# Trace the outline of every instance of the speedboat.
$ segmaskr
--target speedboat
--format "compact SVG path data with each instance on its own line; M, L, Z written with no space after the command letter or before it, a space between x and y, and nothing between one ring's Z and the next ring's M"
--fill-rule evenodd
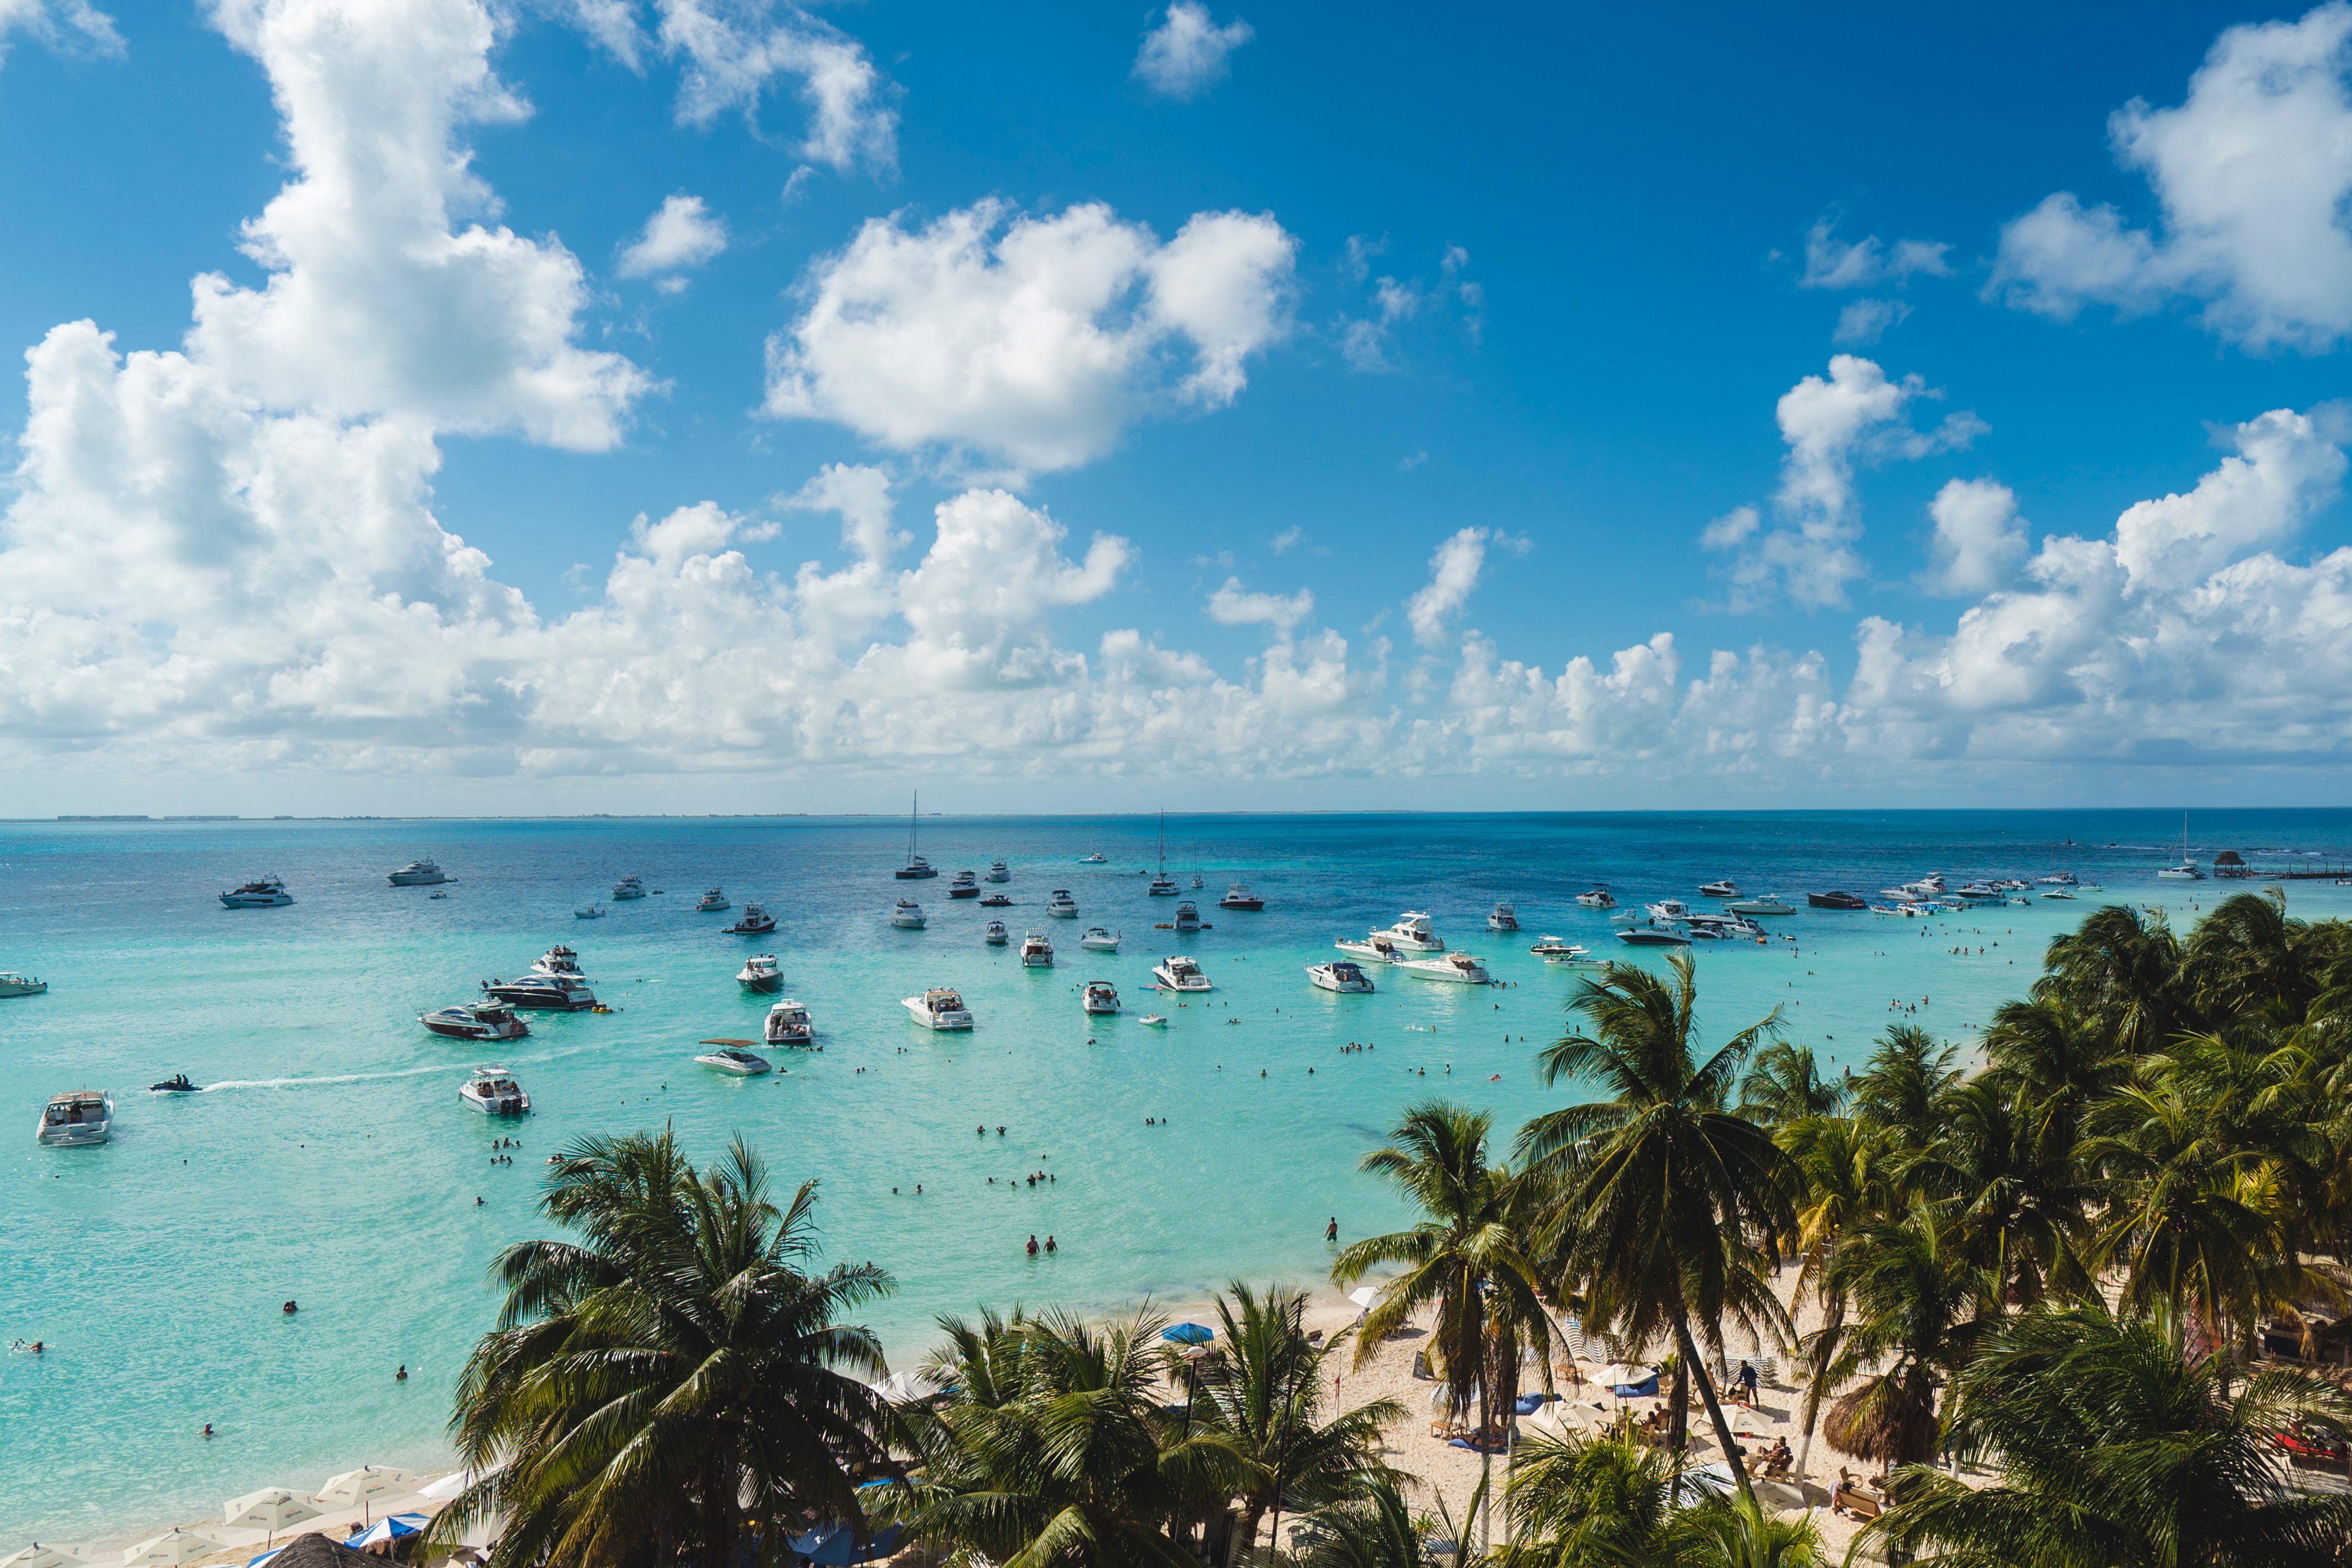
M2074 901L2077 896L2074 890L2064 887L2053 887L2044 891L2039 895L2045 900Z
M1213 989L1213 986L1195 961L1189 956L1171 956L1154 967L1152 972L1163 988L1179 992L1204 992Z
M47 982L36 977L13 972L0 972L0 998L45 994L47 989Z
M694 910L698 913L709 913L723 912L730 908L731 904L721 888L714 886L707 891L695 904Z
M201 1092L201 1087L191 1082L185 1073L182 1072L171 1078L150 1086L150 1093L183 1093Z
M1088 1015L1117 1015L1120 1009L1119 998L1114 986L1108 981L1097 980L1085 983L1081 992L1082 1009Z
M1010 882L1010 873L1006 862L1000 859L993 862L983 880L992 883L1003 883Z
M1764 936L1762 927L1743 915L1729 914L1693 913L1684 923L1692 936L1742 939L1755 939Z
M968 1030L973 1027L973 1019L958 992L950 988L932 988L919 996L904 998L903 1004L918 1021L935 1030Z
M1078 858L1077 863L1087 864L1107 864L1107 858L1097 851L1090 849L1089 852Z
M914 795L914 804L910 810L908 851L907 863L893 874L899 880L919 880L935 878L938 873L919 852L919 792Z
M1079 945L1084 950L1116 953L1122 939L1118 934L1099 926L1090 926L1081 936Z
M1587 892L1576 896L1576 903L1581 907L1603 910L1615 908L1618 904L1612 894L1604 884L1597 884Z
M1205 928L1201 919L1197 905L1190 900L1179 902L1171 928L1181 933L1197 932Z
M578 963L576 951L559 943L532 963L530 973L534 975L583 980L585 977Z
M1490 932L1512 932L1520 929L1513 904L1498 902L1488 915L1486 924Z
M1354 955L1359 958L1377 963L1389 964L1402 962L1409 955L1401 949L1383 934L1375 933L1361 940L1339 940L1334 944L1339 950Z
M1701 885L1698 891L1704 896L1720 898L1732 898L1739 896L1740 890L1730 878L1723 878Z
M765 1017L764 1038L768 1045L798 1048L809 1047L813 1042L813 1029L807 1009L795 1000L785 998L775 1003Z
M1602 961L1593 957L1589 949L1580 945L1568 942L1558 936L1546 935L1537 943L1530 946L1529 951L1549 964L1570 968L1598 969L1605 967Z
M772 1071L772 1064L763 1058L738 1047L721 1046L712 1051L694 1057L695 1062L730 1075L747 1077L764 1074Z
M604 909L592 902L590 904L576 908L574 912L575 919L587 920L604 918L606 913Z
M624 877L612 887L611 898L616 902L641 899L646 895L641 878L633 874Z
M976 898L980 896L981 889L975 873L969 869L957 871L950 883L950 895L952 899Z
M1384 940L1405 953L1439 953L1446 950L1444 942L1434 936L1429 916L1424 913L1408 911L1402 914L1390 928L1371 934L1374 940Z
M1375 989L1374 983L1360 966L1349 959L1306 967L1311 984L1316 988L1344 994L1372 994Z
M1013 901L1002 893L986 896L980 900L980 906L987 908L1000 908L1012 906Z
M567 1011L587 1010L599 1005L593 992L584 982L575 977L528 974L510 983L495 978L483 983L482 989L488 998L512 1007L531 1010Z
M2035 879L2038 883L2049 885L2070 886L2079 885L2079 879L2072 872L2059 872Z
M436 885L452 881L432 860L426 859L413 862L389 874L390 884L396 886Z
M1490 983L1490 976L1475 958L1464 952L1454 951L1435 958L1405 961L1397 967L1408 974L1420 978L1483 986Z
M1154 1013L1143 1015L1138 1021L1144 1027L1165 1028L1169 1021L1165 1016Z
M1009 930L1001 920L991 920L985 928L984 939L987 944L992 946L1005 946L1009 941Z
M419 1016L418 1021L430 1031L446 1037L477 1040L504 1041L524 1038L530 1033L528 1026L509 1007L495 1002L481 1002L454 1006Z
M1733 901L1725 906L1730 913L1747 916L1766 916L1790 915L1795 913L1794 907L1776 895L1768 895Z
M747 935L766 935L773 932L777 924L774 917L769 915L760 904L747 901L737 922L724 929L730 934Z
M782 977L780 967L775 956L772 954L753 956L747 959L736 977L744 989L755 993L772 992L780 988Z
M1867 901L1847 892L1833 890L1829 892L1809 894L1807 897L1809 907L1820 909L1846 910L1867 909Z
M1252 893L1247 884L1237 883L1230 885L1223 897L1219 900L1218 906L1223 909L1255 912L1264 910L1264 899Z
M1654 921L1664 922L1677 922L1686 919L1691 913L1689 907L1678 899L1667 898L1645 905L1646 910Z
M1069 919L1076 918L1078 913L1078 906L1069 891L1066 889L1055 889L1049 898L1045 912L1050 917Z
M899 929L920 930L926 927L926 916L920 904L910 897L902 896L896 901L890 916L891 924Z
M1052 946L1044 931L1033 930L1025 935L1020 949L1020 961L1024 967L1052 967L1054 961L1054 955Z
M48 1100L37 1128L37 1143L55 1146L76 1146L103 1144L109 1140L114 1107L110 1096L102 1091L80 1091L60 1093Z
M218 894L223 905L232 909L287 906L294 902L280 878L268 874Z
M1619 940L1632 946L1687 946L1691 945L1691 938L1678 930L1665 925L1653 924L1623 927L1615 933Z
M530 1097L517 1080L502 1066L477 1067L457 1092L462 1103L487 1114L500 1115L528 1114L531 1108Z

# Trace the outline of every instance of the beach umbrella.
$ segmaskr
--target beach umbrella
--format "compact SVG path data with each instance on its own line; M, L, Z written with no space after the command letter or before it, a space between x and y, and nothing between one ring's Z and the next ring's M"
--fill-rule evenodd
M895 1551L901 1532L898 1526L888 1526L876 1532L864 1548L857 1547L853 1531L846 1524L824 1524L790 1541L792 1551L807 1562L826 1568L841 1568L890 1555Z
M375 1498L411 1492L425 1478L392 1467L369 1465L331 1477L317 1492L315 1501L330 1507L343 1507L368 1502Z
M0 1568L82 1568L86 1560L76 1554L36 1542L31 1545L0 1559Z
M1213 1331L1202 1325L1190 1322L1181 1322L1162 1329L1162 1337L1165 1341L1190 1345L1202 1345L1210 1343L1214 1337Z
M181 1528L174 1529L126 1550L121 1559L127 1568L176 1568L199 1557L217 1552L225 1549L224 1543L207 1535Z
M1349 1294L1348 1300L1368 1312L1379 1294L1378 1288L1370 1285L1361 1287Z
M427 1514L411 1512L387 1515L364 1531L346 1538L342 1544L357 1551L420 1533L430 1521Z
M320 1517L321 1512L307 1497L284 1488L267 1488L225 1503L225 1529L263 1528L274 1541L274 1534L291 1524Z
M901 1371L870 1385L883 1399L893 1404L911 1404L927 1401L943 1391L938 1385L919 1372Z
M1729 1497L1738 1483L1728 1463L1719 1460L1705 1465L1693 1467L1684 1471L1676 1485L1677 1496L1676 1502L1685 1505L1697 1502L1706 1496Z
M463 1490L478 1484L488 1476L496 1474L502 1466L493 1466L488 1471L483 1471L468 1469L451 1472L419 1488L415 1495L427 1500L444 1502L451 1501Z
M246 1568L265 1568L283 1554L289 1549L276 1548L248 1560Z

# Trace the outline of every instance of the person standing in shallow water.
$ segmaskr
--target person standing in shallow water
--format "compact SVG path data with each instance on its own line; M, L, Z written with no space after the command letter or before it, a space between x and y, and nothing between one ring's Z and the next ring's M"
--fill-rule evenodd
M1326 1238L1327 1243L1336 1244L1339 1239L1339 1229L1335 1215L1330 1219L1327 1227Z
M1040 1250L1038 1242L1034 1233L1028 1239L1026 1249L1028 1256L1034 1258Z

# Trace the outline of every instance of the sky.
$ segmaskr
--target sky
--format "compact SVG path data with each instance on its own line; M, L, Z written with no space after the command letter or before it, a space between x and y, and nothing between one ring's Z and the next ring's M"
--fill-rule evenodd
M914 786L940 810L2338 804L2352 754L2352 548L2342 496L2352 429L2352 7L1575 7L949 5L727 0L0 0L0 341L22 347L26 381L0 400L0 813L888 810Z

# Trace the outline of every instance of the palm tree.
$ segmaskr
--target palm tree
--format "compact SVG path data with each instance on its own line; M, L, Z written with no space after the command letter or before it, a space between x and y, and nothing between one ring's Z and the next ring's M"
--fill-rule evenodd
M1865 1071L1854 1078L1851 1090L1853 1113L1859 1121L1887 1134L1894 1153L1915 1157L1933 1142L1941 1129L1943 1099L1963 1076L1953 1064L1954 1049L1917 1026L1897 1024L1879 1038Z
M1953 1563L2025 1563L2058 1568L2342 1568L2352 1534L2352 1497L2308 1494L2291 1481L2274 1435L2298 1424L2339 1435L2352 1432L2352 1398L2326 1381L2295 1370L2265 1370L2246 1380L2227 1356L2189 1357L2161 1319L2118 1319L2097 1302L2030 1312L2004 1325L1959 1376L1950 1440L1964 1453L1998 1457L2000 1482L1977 1490L1927 1469L1903 1472L1894 1489L1903 1500L1871 1527L1894 1545Z
M2089 1106L2118 1087L2128 1076L2129 1058L2122 1055L2087 1021L2063 1002L2046 996L2002 1003L1984 1036L1992 1078L2003 1087L2030 1124L2039 1159L2071 1158L2083 1132Z
M2094 913L2074 932L2053 940L2045 953L2043 976L2034 983L2033 996L2061 1002L2122 1055L2144 1055L2158 1050L2176 1034L2199 1024L2183 959L2182 945L2160 915L2144 918L2137 910L2108 904Z
M1237 1280L1217 1301L1224 1350L1223 1364L1202 1380L1194 1400L1200 1429L1223 1435L1241 1458L1242 1547L1253 1550L1268 1510L1273 1511L1277 1542L1282 1509L1312 1509L1359 1494L1390 1474L1380 1458L1385 1425L1406 1414L1401 1403L1382 1398L1319 1421L1328 1394L1326 1368L1351 1331L1343 1330L1324 1345L1308 1343L1303 1322L1307 1299L1303 1292L1270 1287L1263 1295Z
M1558 1180L1564 1222L1574 1230L1570 1278L1585 1289L1589 1318L1637 1345L1671 1335L1688 1375L1696 1381L1724 1455L1738 1451L1696 1346L1699 1336L1720 1352L1724 1316L1785 1328L1785 1316L1764 1275L1797 1233L1793 1198L1800 1178L1789 1158L1757 1124L1727 1109L1743 1060L1778 1028L1778 1009L1698 1061L1694 1049L1696 989L1692 959L1679 951L1670 958L1671 983L1632 965L1613 965L1583 984L1571 1006L1591 1029L1547 1047L1538 1059L1546 1082L1596 1076L1612 1097L1538 1115L1522 1129L1517 1145L1532 1167ZM1753 1499L1748 1478L1735 1468L1742 1492Z
M1430 1543L1433 1532L1444 1527L1436 1517L1414 1512L1405 1500L1396 1477L1385 1476L1373 1481L1362 1493L1320 1507L1311 1514L1308 1545L1296 1560L1299 1568L1435 1568L1437 1554Z
M1982 1333L1984 1319L2000 1309L1994 1276L1969 1259L1952 1225L1925 1207L1903 1220L1879 1219L1851 1229L1841 1239L1824 1270L1825 1283L1848 1303L1851 1318L1843 1324L1836 1355L1813 1355L1821 1385L1832 1389L1867 1371L1869 1375L1832 1407L1826 1431L1832 1442L1849 1454L1889 1463L1925 1462L1937 1454L1940 1392Z
M1769 1512L1747 1497L1691 1510L1683 1521L1685 1560L1694 1568L1819 1568L1825 1561L1821 1533L1810 1511L1795 1516Z
M1678 1491L1689 1490L1681 1480L1682 1458L1670 1450L1646 1448L1620 1434L1591 1438L1536 1437L1518 1448L1505 1491L1512 1542L1496 1554L1495 1568L1582 1568L1601 1563L1668 1567L1678 1561L1675 1535Z
M1802 1442L1796 1464L1797 1474L1805 1474L1822 1403L1831 1387L1826 1370L1842 1352L1846 1307L1844 1291L1826 1274L1827 1264L1841 1239L1850 1230L1894 1209L1894 1189L1886 1177L1885 1136L1849 1117L1821 1117L1795 1123L1780 1130L1779 1141L1790 1156L1801 1183L1794 1249L1800 1267L1791 1301L1811 1293L1819 1304L1823 1325L1800 1346L1807 1387L1801 1415Z
M1833 1115L1843 1107L1847 1093L1843 1085L1822 1078L1812 1049L1777 1040L1761 1047L1740 1084L1739 1114L1774 1130L1808 1119Z
M1939 1204L1954 1230L1958 1246L1973 1262L1990 1271L2004 1303L2029 1306L2052 1290L2079 1293L2092 1284L2080 1258L2098 1191L2081 1173L2074 1145L2059 1146L2037 1135L2035 1124L1997 1076L1987 1073L1965 1082L1942 1095L1943 1131L1909 1166L1910 1185Z
M2284 890L2273 886L2260 894L2242 893L2221 902L2200 921L2186 946L2187 982L2200 1009L2212 1019L2260 1020L2277 1027L2291 1027L2304 1021L2322 986L2319 961L2329 956L2329 942L2313 940L2313 929L2304 922L2288 918Z
M878 1342L840 1319L890 1289L889 1277L870 1266L839 1265L820 1275L803 1271L814 1249L814 1181L803 1184L782 1207L771 1201L763 1166L740 1139L709 1169L697 1171L667 1129L660 1134L583 1139L559 1155L541 1210L584 1239L528 1241L507 1249L495 1267L508 1296L497 1327L477 1345L460 1382L453 1427L465 1466L485 1479L467 1488L435 1522L434 1540L454 1542L476 1521L504 1515L493 1568L555 1561L587 1568L689 1554L709 1568L737 1568L750 1517L770 1521L812 1514L866 1528L850 1469L883 1462L892 1423L887 1408L856 1376L885 1370Z

